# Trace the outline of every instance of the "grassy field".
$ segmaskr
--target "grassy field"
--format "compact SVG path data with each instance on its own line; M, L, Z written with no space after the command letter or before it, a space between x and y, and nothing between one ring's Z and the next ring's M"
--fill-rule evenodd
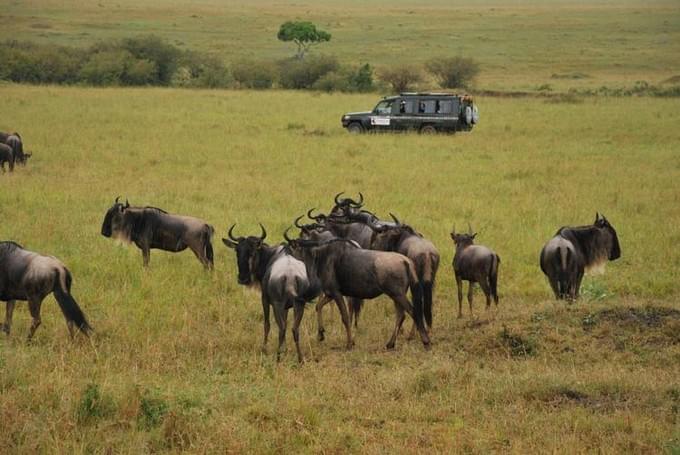
M30 321L25 304L17 307L13 334L0 340L0 451L23 453L264 452L301 453L529 452L680 452L680 311L678 305L680 197L679 106L678 100L595 98L576 103L551 103L540 100L478 99L483 120L473 132L449 136L389 135L350 136L339 126L340 114L373 106L376 95L322 95L306 93L28 87L0 85L4 108L0 130L19 130L34 155L28 167L0 176L0 237L61 258L74 274L73 292L96 330L91 340L69 341L61 313L51 296L43 307L43 323L31 345L24 342ZM420 343L399 338L395 352L383 350L393 323L392 303L383 298L367 303L352 352L347 352L337 310L327 310L327 340L317 343L313 306L308 308L301 332L306 363L298 367L291 338L282 363L260 352L262 320L258 291L237 286L234 253L219 242L231 223L237 222L237 234L255 233L262 221L274 243L296 216L312 206L327 210L336 191L364 192L367 207L386 217L390 210L431 238L443 254L436 293L433 351L425 354ZM174 212L202 217L215 225L216 271L206 274L191 254L152 253L150 269L142 271L140 251L119 246L99 234L104 214L117 195ZM538 266L538 250L560 225L590 223L602 211L618 230L623 256L603 276L586 278L583 299L573 306L554 302ZM456 319L451 263L453 247L448 235L453 223L464 228L469 221L479 233L478 240L501 254L500 309L486 314L478 293L475 318Z
M640 79L655 85L680 73L680 4L673 0L574 1L568 0L526 0L518 1L484 0L472 2L437 0L418 2L399 0L375 0L368 3L356 0L283 2L271 0L253 0L246 2L215 0L194 1L172 0L157 2L130 0L111 2L35 0L31 1L5 1L0 18L0 39L17 39L85 47L100 39L121 38L151 33L161 36L180 47L207 51L228 61L244 58L275 60L293 55L293 46L275 40L280 23L293 19L311 20L333 34L332 40L318 49L351 63L368 62L376 66L398 63L421 63L432 57L462 54L479 60L482 70L477 86L484 89L533 90L547 85L554 90L631 86Z

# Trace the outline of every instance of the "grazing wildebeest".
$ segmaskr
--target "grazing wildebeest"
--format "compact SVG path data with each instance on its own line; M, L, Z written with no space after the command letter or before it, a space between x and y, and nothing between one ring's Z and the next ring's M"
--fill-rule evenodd
M595 224L576 227L563 227L559 229L553 238L546 243L540 254L540 265L543 272L548 278L556 299L578 299L582 279L585 271L603 271L606 262L618 259L621 254L617 233L614 228L603 215L596 213Z
M9 171L12 172L14 171L15 159L13 151L11 147L3 143L0 143L0 168L4 174L5 171L5 163L9 163Z
M486 246L473 244L477 234L470 229L468 233L456 233L454 227L450 235L455 244L456 249L453 261L453 268L457 286L459 309L458 318L462 318L463 280L468 281L468 300L470 313L472 316L473 283L478 282L486 297L486 307L488 311L492 298L497 306L499 300L497 290L498 271L500 263L500 257Z
M385 224L370 225L374 231L371 243L371 249L385 251L392 251L400 253L412 260L414 264L419 285L416 290L422 298L414 298L414 305L418 302L422 302L424 308L416 310L416 314L423 314L427 328L431 330L432 322L433 289L440 259L440 255L432 242L424 238L410 226L401 223L391 212L390 215L395 223L391 225Z
M222 238L223 242L227 247L235 249L238 268L238 283L244 285L256 284L260 285L264 317L264 339L262 349L265 353L270 327L270 304L273 308L275 319L279 329L279 343L277 354L277 362L285 345L285 339L288 317L288 310L292 307L294 311L294 320L292 330L299 362L304 362L299 343L299 328L304 312L305 303L315 298L321 290L309 280L304 263L291 255L287 247L282 245L270 246L264 242L267 230L260 224L262 232L260 237L253 236L236 238L233 234L234 225L228 230L228 239Z
M2 328L8 336L11 329L13 311L16 300L28 301L30 313L33 319L28 338L30 340L41 323L40 312L42 302L47 295L53 293L65 317L71 337L74 337L74 326L87 335L92 330L83 313L70 292L72 279L71 274L61 261L54 257L41 255L24 249L18 243L3 240L0 244L0 301L6 301L6 318Z
M365 299L372 299L386 293L393 301L397 312L394 331L387 345L388 350L394 348L397 335L407 313L415 320L425 348L430 349L430 339L420 317L414 316L413 307L406 295L409 289L416 295L412 290L419 285L412 261L399 253L365 250L359 247L354 241L343 239L334 239L321 242L301 239L293 240L287 237L287 230L283 236L289 243L292 253L304 262L312 280L319 280L322 292L335 300L341 312L347 332L347 347L351 349L352 343L351 330L343 296Z
M161 209L153 207L131 207L128 201L124 204L118 202L119 196L106 214L101 229L101 234L106 237L114 237L129 243L132 242L142 250L144 267L148 266L149 262L151 249L159 249L172 252L180 252L189 247L206 269L212 269L214 265L213 260L213 250L211 239L215 228L200 219L192 217L169 214Z
M9 134L4 141L5 144L11 147L16 162L25 166L28 158L33 155L30 153L24 153L23 148L23 143L21 138L19 134L15 132L16 133Z

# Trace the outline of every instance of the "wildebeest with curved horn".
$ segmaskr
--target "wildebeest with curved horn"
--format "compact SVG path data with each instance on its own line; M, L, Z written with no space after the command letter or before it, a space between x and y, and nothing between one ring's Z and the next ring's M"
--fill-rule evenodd
M486 297L486 308L488 311L492 298L497 306L499 301L497 289L498 272L501 258L493 251L486 246L473 244L477 233L473 233L470 226L468 233L455 233L455 225L450 234L456 249L452 265L456 281L459 305L458 318L462 318L463 280L468 281L468 302L471 316L472 314L473 284L478 282Z
M124 204L120 203L118 196L113 205L106 213L101 230L102 236L117 238L129 243L133 243L142 250L144 267L148 266L150 258L150 249L157 249L173 252L180 252L189 247L206 269L212 269L214 265L213 256L213 248L211 242L214 231L213 227L199 218L170 214L161 209L153 207L131 207L128 201Z
M433 289L440 260L440 255L432 242L424 238L410 226L400 222L394 214L390 213L395 225L382 224L378 225L369 225L374 231L371 242L371 248L377 250L399 252L413 261L418 279L417 291L423 298L414 298L414 306L419 302L423 303L423 308L415 308L416 315L423 315L426 327L431 330L432 324Z
M414 319L426 350L430 348L430 340L421 318L414 317L412 306L406 295L410 288L415 299L416 295L412 290L419 285L412 260L398 253L368 250L362 249L353 241L342 239L334 239L322 242L300 239L295 240L288 238L286 229L283 236L288 242L293 254L304 262L311 278L320 281L321 291L335 300L341 312L347 332L347 344L348 350L353 345L351 332L343 296L365 299L372 299L386 293L393 301L397 312L394 331L387 345L388 350L394 348L397 335L404 321L406 313Z
M558 230L553 238L546 243L540 254L540 265L543 272L548 278L552 289L557 299L578 299L582 278L586 271L602 270L607 261L612 261L618 259L621 253L618 237L614 228L603 215L597 212L595 222L591 225L572 227L563 227Z
M304 362L299 343L299 328L304 312L305 303L315 298L319 292L319 287L311 282L307 274L305 264L291 255L287 247L282 245L270 246L263 242L267 234L265 228L260 224L262 236L236 237L232 234L235 224L230 227L227 238L221 239L226 246L235 250L238 268L238 282L243 285L260 284L264 318L264 339L262 348L265 352L270 328L270 306L273 307L275 319L279 329L279 343L277 354L277 362L284 347L288 316L288 310L292 307L294 311L294 320L292 330L299 362Z
M0 244L0 301L6 301L6 318L2 328L8 336L11 329L13 311L16 300L28 301L29 310L33 320L28 337L29 341L41 323L40 311L42 302L47 295L53 293L59 305L66 320L71 337L74 337L74 326L86 335L92 330L80 308L71 294L72 276L63 263L53 256L44 256L25 249L17 243L3 240Z

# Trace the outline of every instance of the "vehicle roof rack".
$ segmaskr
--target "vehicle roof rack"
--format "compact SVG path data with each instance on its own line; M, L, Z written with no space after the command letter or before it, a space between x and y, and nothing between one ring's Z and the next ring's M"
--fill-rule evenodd
M462 96L460 95L455 93L443 92L403 92L399 94L401 95L399 96Z

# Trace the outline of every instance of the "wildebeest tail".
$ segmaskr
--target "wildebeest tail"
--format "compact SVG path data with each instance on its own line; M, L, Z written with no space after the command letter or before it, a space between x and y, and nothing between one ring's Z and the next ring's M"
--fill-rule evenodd
M558 274L557 278L559 289L559 297L563 299L569 296L570 281L569 276L569 269L570 261L573 260L571 250L565 247L559 247L556 258Z
M415 271L413 263L409 260L404 262L406 269L407 275L409 278L409 286L412 294L414 318L416 323L419 327L424 327L424 313L423 292L421 283L419 281Z
M358 321L359 315L363 306L363 300L355 298L350 298L349 301L350 305L352 305L352 309L354 317L354 322L355 328L358 327Z
M491 293L493 298L497 304L499 299L498 297L497 288L498 272L500 261L500 257L496 254L494 254L492 260L489 273L489 281Z
M93 330L87 321L84 314L73 297L70 292L71 282L71 277L70 273L67 269L63 268L57 271L57 279L53 291L56 299L67 321L74 323L83 333L87 335Z
M214 234L214 227L210 225L206 225L206 227L203 233L203 244L205 252L205 256L211 265L214 264L214 254L212 245L211 241Z

